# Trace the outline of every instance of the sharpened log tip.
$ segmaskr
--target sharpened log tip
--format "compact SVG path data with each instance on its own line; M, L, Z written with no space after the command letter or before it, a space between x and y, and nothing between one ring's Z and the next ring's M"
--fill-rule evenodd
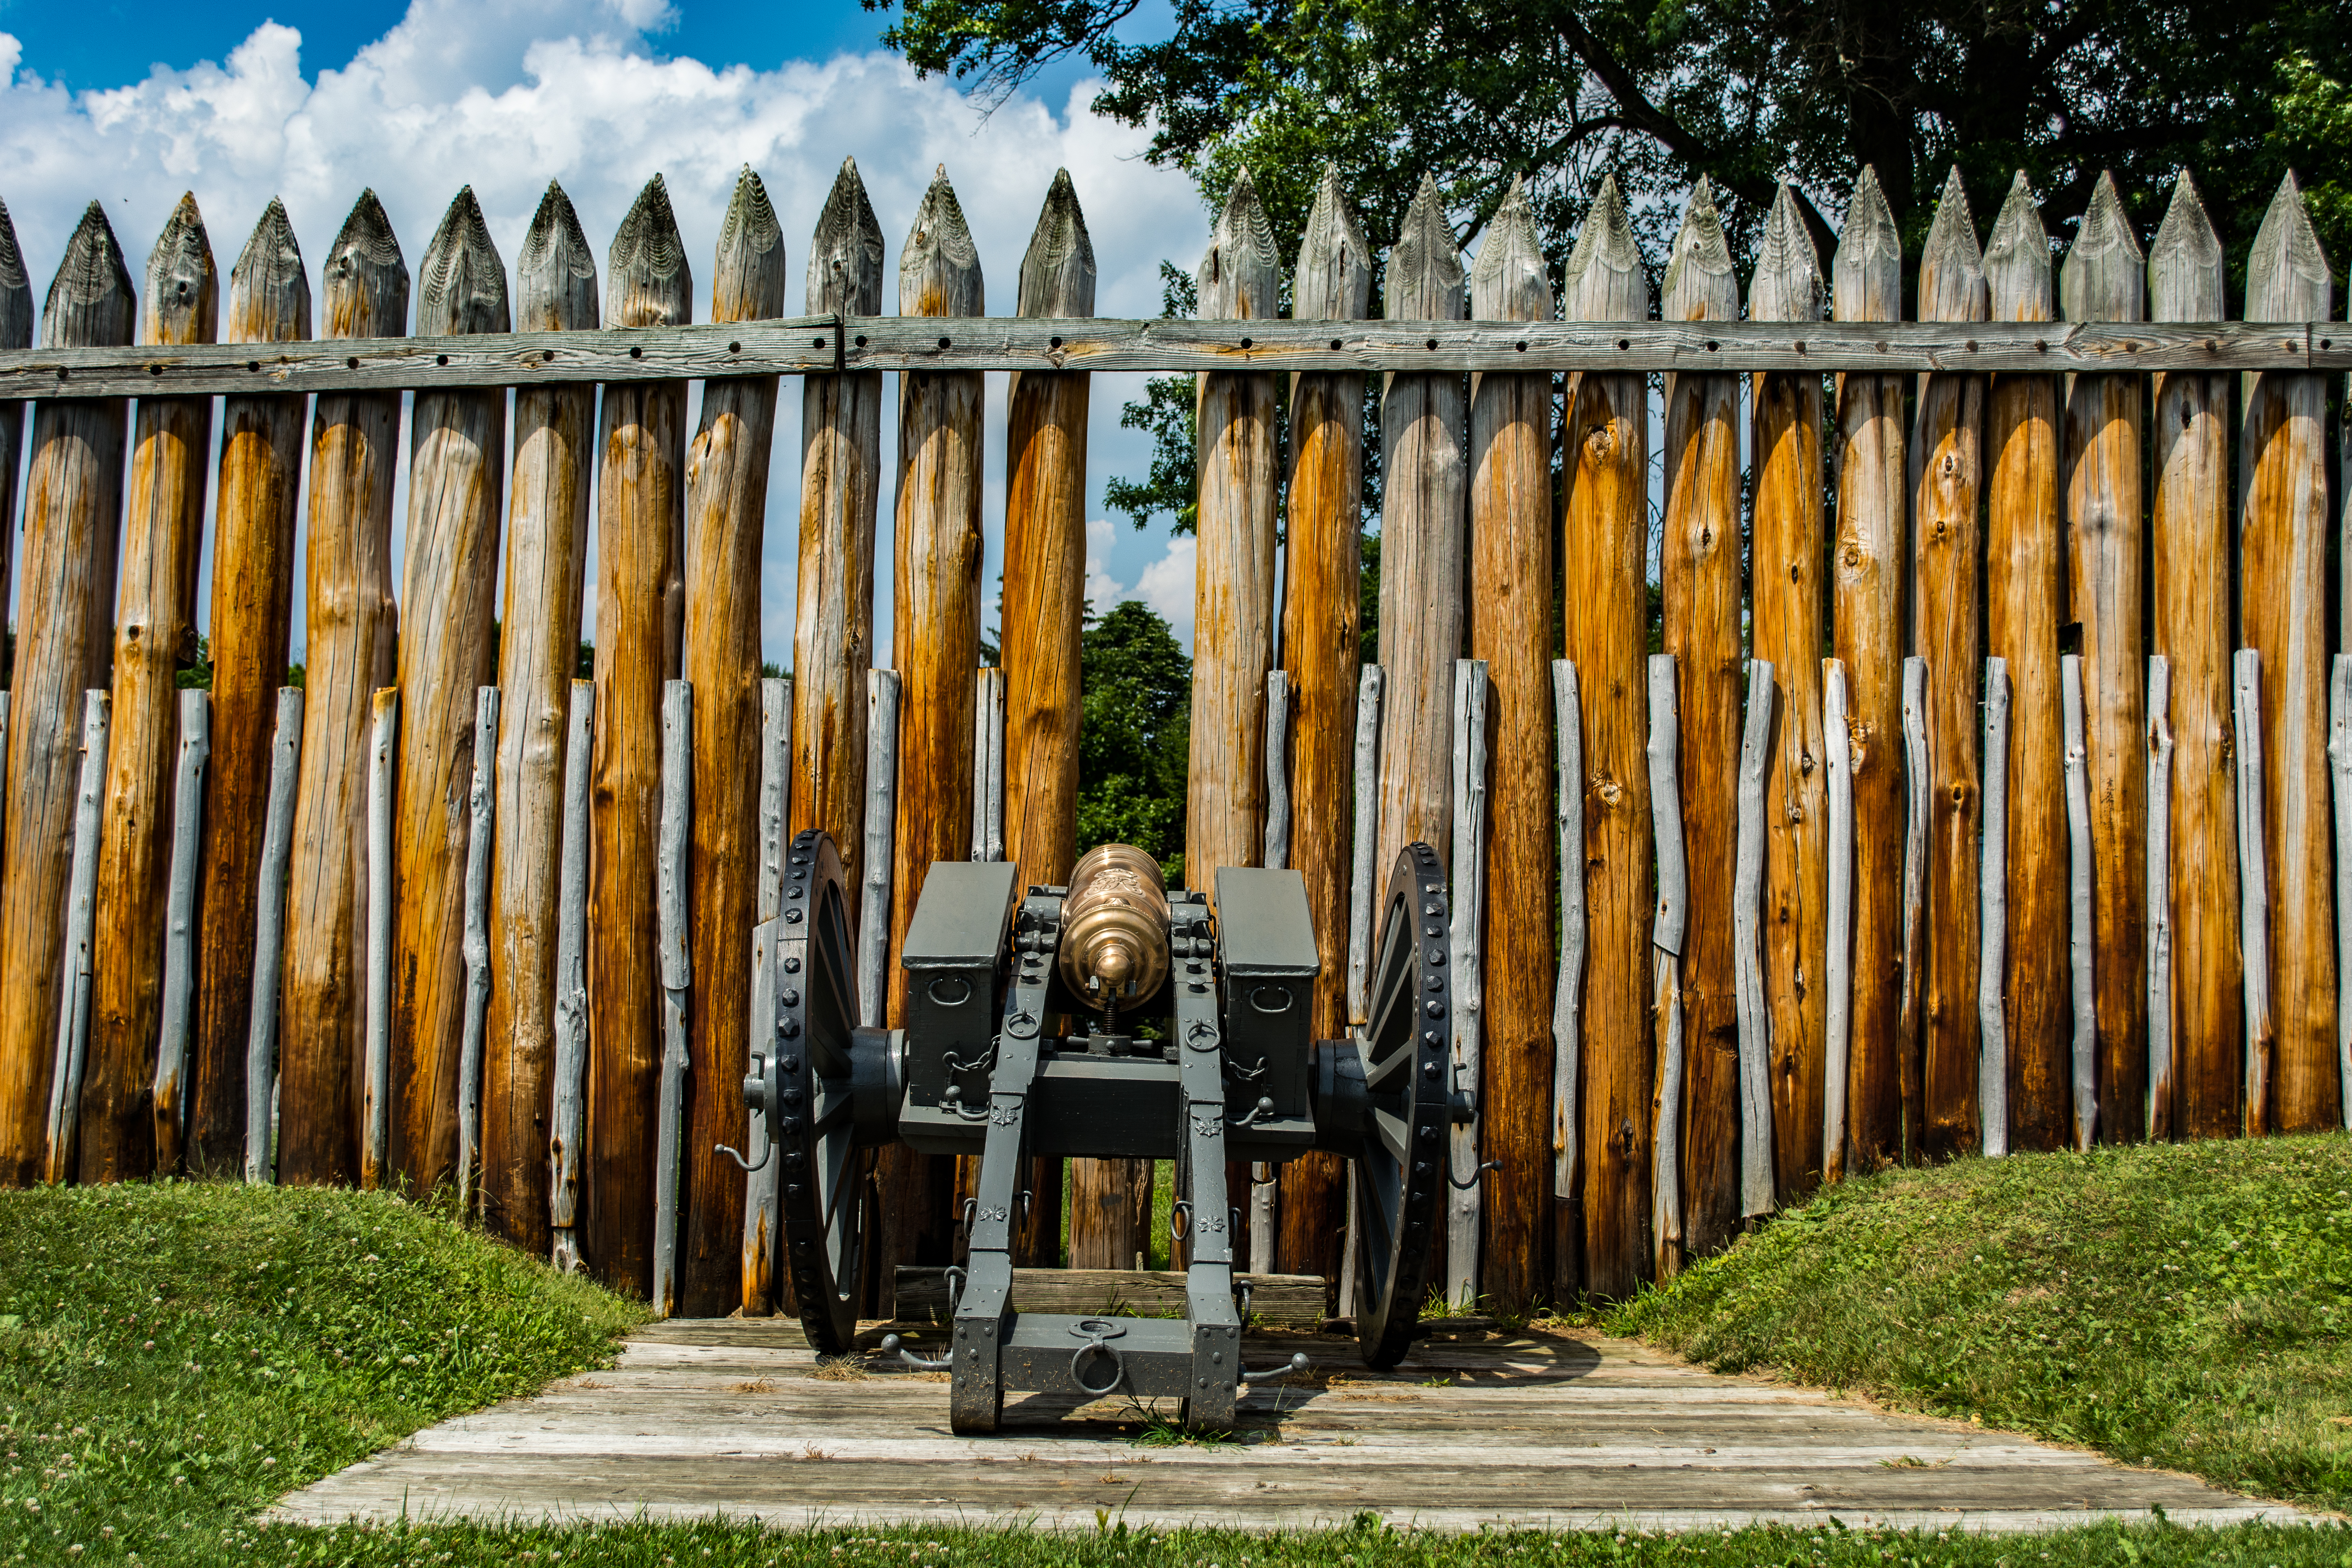
M1648 319L1650 300L1648 282L1623 201L1612 174L1605 174L1567 263L1566 313L1570 319L1590 321L1637 321Z
M2295 322L2327 319L2332 296L2330 265L2310 219L2297 177L2291 168L2284 175L2262 222L2247 258L2246 321Z
M1465 276L1461 264L1456 237L1445 216L1434 177L1425 173L1402 223L1390 258L1385 283L1384 314L1391 321L1463 320L1466 298Z
M1918 293L1917 318L1924 321L1979 321L1988 318L1989 300L1983 261L1964 184L1956 164L1949 172L1923 248Z
M1757 321L1808 321L1821 319L1824 287L1817 252L1790 185L1782 181L1765 221L1748 299L1748 318Z
M1336 162L1327 162L1307 220L1294 278L1294 317L1300 320L1348 320L1364 317L1369 310L1370 277L1370 249L1351 203L1348 200Z
M1238 172L1213 226L1210 242L1195 274L1202 318L1267 320L1278 314L1279 259L1271 226L1246 169Z
M192 192L183 194L152 249L146 267L141 342L160 344L179 344L214 341L217 326L219 283L216 266L198 205Z
M557 182L551 180L526 233L516 268L516 318L522 330L593 329L599 321L598 285L593 256L571 200Z
M1486 237L1474 266L1470 284L1473 318L1482 320L1549 321L1554 314L1547 266L1522 175L1517 175L1489 224Z
M420 336L508 331L511 329L508 289L502 262L470 184L457 194L430 242L422 262L416 330Z
M662 174L656 173L643 187L617 229L607 258L606 281L613 327L686 325L691 319L692 274Z
M985 314L982 274L976 248L957 196L942 163L921 199L901 253L899 274L899 310L902 315L934 316L976 316Z
M1066 168L1060 168L1050 186L1019 272L1017 310L1023 316L1089 316L1093 311L1097 268L1090 238L1074 185Z
M2159 321L2219 321L2225 313L2224 253L2190 173L2185 168L2179 171L2165 216L2148 249L2147 290L2149 317Z
M1982 258L1992 319L2000 321L2048 321L2055 315L2049 239L2029 177L2020 169L1993 226Z
M1689 193L1679 228L1672 243L1661 290L1662 316L1667 321L1738 320L1739 300L1734 267L1709 180L1702 174Z
M43 347L127 345L131 342L136 311L134 289L121 249L100 201L91 201L69 240L45 303L42 328Z
M1832 262L1832 313L1839 321L1898 321L1902 318L1901 238L1891 209L1873 166L1865 165L1854 187Z
M831 313L872 314L880 311L883 247L882 232L853 156L844 160L822 211L811 244L806 274L806 311L812 315Z

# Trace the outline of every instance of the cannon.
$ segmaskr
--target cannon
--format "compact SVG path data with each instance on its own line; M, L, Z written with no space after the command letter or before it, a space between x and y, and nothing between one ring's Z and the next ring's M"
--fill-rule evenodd
M959 1434L996 1431L1008 1391L1176 1401L1187 1426L1230 1430L1243 1385L1305 1367L1303 1355L1266 1369L1245 1369L1233 1251L1243 1213L1227 1188L1227 1161L1282 1163L1316 1150L1353 1160L1356 1334L1365 1362L1387 1369L1406 1353L1427 1284L1434 1223L1446 1188L1448 1131L1470 1108L1453 1083L1447 899L1442 866L1423 843L1401 851L1378 911L1368 1023L1356 1038L1312 1040L1309 1000L1320 966L1302 879L1295 870L1221 868L1213 907L1201 891L1166 890L1156 861L1132 846L1104 845L1080 858L1066 887L1022 886L1017 866L995 861L932 864L902 946L907 997L903 1029L858 1027L854 952L840 858L827 835L809 830L789 847L781 913L754 935L768 976L760 990L744 1100L766 1125L778 1212L773 1277L790 1279L809 1342L823 1354L851 1348L865 1258L858 1197L874 1149L895 1140L920 1152L978 1157L978 1190L963 1210L970 1254L953 1286L946 1352L933 1359L885 1341L910 1363L950 1373L950 1424ZM1183 1320L1026 1313L1012 1307L1012 1247L1031 1156L1173 1160L1177 1196L1171 1223L1187 1243Z

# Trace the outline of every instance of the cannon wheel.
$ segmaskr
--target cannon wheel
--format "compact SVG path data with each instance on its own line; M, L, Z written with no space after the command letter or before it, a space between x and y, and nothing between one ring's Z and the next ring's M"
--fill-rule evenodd
M856 1148L853 1117L852 1030L856 1022L855 967L840 858L829 835L813 828L793 841L785 869L778 988L781 1104L769 1115L783 1163L779 1178L782 1245L808 1342L821 1354L845 1354L855 1342L863 1248L858 1210L866 1161Z
M1360 1354L1373 1368L1391 1369L1402 1359L1412 1342L1427 1286L1433 1226L1444 1194L1451 1107L1451 985L1447 968L1448 906L1444 868L1428 844L1415 843L1400 851L1382 901L1369 1019L1360 1047L1370 1112L1355 1183L1356 1321Z

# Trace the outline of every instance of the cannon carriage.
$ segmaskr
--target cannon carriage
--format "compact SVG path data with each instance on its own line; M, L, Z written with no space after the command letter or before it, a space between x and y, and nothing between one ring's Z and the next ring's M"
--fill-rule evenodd
M1233 1251L1243 1212L1226 1180L1228 1160L1280 1163L1318 1149L1355 1161L1356 1336L1367 1363L1392 1367L1407 1351L1425 1289L1433 1227L1445 1189L1448 1128L1470 1108L1452 1081L1444 872L1426 844L1402 850L1380 907L1368 1025L1354 1039L1312 1040L1310 992L1320 967L1302 880L1295 870L1221 868L1213 906L1201 891L1167 891L1155 861L1131 846L1106 845L1082 857L1066 887L1022 886L1017 866L997 861L934 863L902 945L908 995L903 1029L858 1027L854 953L839 855L827 835L809 830L789 847L782 915L759 929L773 1008L756 1022L745 1101L766 1122L780 1215L774 1243L813 1347L837 1354L851 1347L863 1261L857 1200L872 1150L887 1142L979 1159L978 1187L964 1214L970 1255L954 1280L946 1353L932 1359L885 1341L911 1363L950 1372L951 1424L958 1433L994 1432L1008 1391L1176 1401L1188 1426L1230 1429L1244 1384L1305 1367L1304 1356L1261 1370L1245 1367ZM1031 1156L1172 1160L1187 1279L1182 1320L1020 1312L1012 1307L1013 1239Z

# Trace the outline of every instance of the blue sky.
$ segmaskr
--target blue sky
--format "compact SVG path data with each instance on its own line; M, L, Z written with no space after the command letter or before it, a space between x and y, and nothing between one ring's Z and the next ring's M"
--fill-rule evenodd
M561 179L600 254L637 187L656 170L666 176L703 285L719 218L739 166L749 162L769 185L796 263L841 158L856 157L887 237L886 277L932 168L946 164L972 224L995 312L1006 312L1018 258L1055 166L1071 168L1096 241L1102 314L1154 314L1162 257L1192 266L1205 241L1207 218L1185 177L1142 163L1143 132L1094 120L1084 68L1061 65L987 117L948 83L919 80L876 43L887 18L844 0L221 0L195 6L107 0L0 0L0 189L41 292L86 202L102 198L135 272L182 190L196 194L224 274L270 195L283 196L312 271L362 186L382 196L413 267L457 187L471 184L509 261L547 180ZM1190 642L1191 543L1097 520L1089 528L1089 590L1098 603L1139 596L1167 615ZM764 639L770 658L789 658L799 492L798 387L787 382L769 512ZM1097 377L1090 443L1090 516L1101 521L1104 478L1141 472L1149 457L1140 437L1117 427L1120 403L1139 394L1139 377ZM1003 387L998 377L991 397L987 518L992 585L1001 548ZM888 650L890 495L883 495L877 647Z

